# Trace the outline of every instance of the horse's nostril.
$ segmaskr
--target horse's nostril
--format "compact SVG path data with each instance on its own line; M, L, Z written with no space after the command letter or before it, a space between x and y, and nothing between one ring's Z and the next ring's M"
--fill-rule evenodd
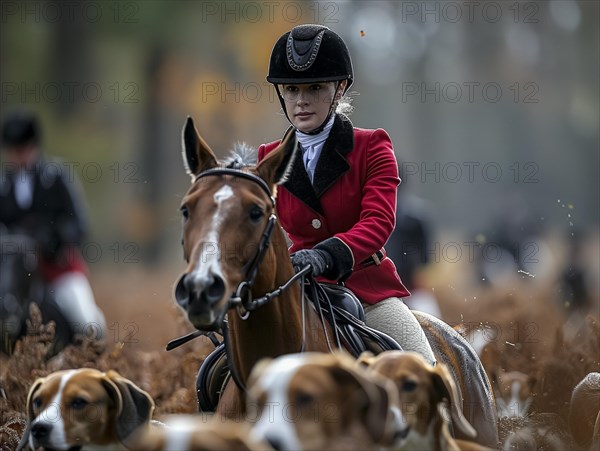
M285 449L283 444L281 440L277 437L273 437L267 436L266 439L267 443L276 451L279 451Z
M199 291L198 283L196 279L193 275L194 274L189 274L184 277L183 284L185 288L186 292L188 296L195 292Z
M190 292L188 286L188 282L189 278L187 274L183 274L178 281L175 288L175 298L178 304L182 305L187 304L189 297Z
M191 274L186 274L181 277L177 283L175 289L175 298L179 305L187 309L192 304L196 301L204 299L209 304L215 304L221 300L225 293L225 284L223 279L217 275L211 275L203 279L199 280Z
M225 285L223 279L220 277L215 275L212 283L207 287L205 291L207 300L210 304L214 304L218 302L223 298L225 291Z

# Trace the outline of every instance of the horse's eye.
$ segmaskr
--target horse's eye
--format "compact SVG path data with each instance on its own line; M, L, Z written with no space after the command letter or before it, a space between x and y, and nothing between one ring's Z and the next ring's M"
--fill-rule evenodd
M405 381L402 385L401 389L406 392L410 392L414 391L417 387L417 383L409 380L410 381Z
M255 222L259 221L262 217L264 213L264 211L260 208L256 206L250 210L250 219Z
M186 220L189 218L189 211L188 207L184 205L185 206L182 206L180 210L182 215L185 221Z
M80 397L73 399L70 404L73 409L81 409L85 408L88 404L88 401L82 398L78 398Z

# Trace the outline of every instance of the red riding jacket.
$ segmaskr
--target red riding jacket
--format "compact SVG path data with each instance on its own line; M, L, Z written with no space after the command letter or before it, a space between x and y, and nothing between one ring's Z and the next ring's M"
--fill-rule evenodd
M293 168L286 182L277 191L277 212L281 224L292 242L290 253L315 247L328 250L334 256L335 266L332 279L336 280L352 271L345 284L363 302L373 304L390 297L404 297L410 294L402 283L393 263L386 255L384 245L395 227L396 198L397 188L400 182L397 165L391 141L387 133L381 129L373 130L354 128L348 118L342 115L337 115L316 167L312 185L303 164L301 152L296 152ZM259 161L278 146L280 140L260 146L258 152Z

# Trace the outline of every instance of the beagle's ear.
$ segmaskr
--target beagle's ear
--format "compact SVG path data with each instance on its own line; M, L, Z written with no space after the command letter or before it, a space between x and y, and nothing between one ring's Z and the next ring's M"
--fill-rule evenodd
M22 451L27 445L29 441L30 432L31 428L31 423L35 418L33 410L33 401L35 394L40 386L41 386L47 378L38 378L32 385L28 393L26 404L28 423L26 428L16 449L16 451Z
M214 153L196 130L192 117L188 117L182 131L182 150L184 166L187 172L193 179L195 175L208 169L216 167L218 164L217 159Z
M355 393L347 398L349 410L359 410L359 420L365 427L373 442L380 444L385 444L392 438L394 427L394 420L391 407L398 401L393 384L382 377L373 374L365 375L363 370L356 366L352 367L341 365L331 366L331 373L339 387L346 386Z
M445 401L449 404L450 414L454 428L461 430L467 436L473 438L477 437L477 432L463 415L461 398L457 388L451 375L444 364L439 363L431 371L431 377L436 397L433 401L436 405Z
M117 436L124 442L138 427L149 424L155 407L154 402L148 393L138 387L130 381L122 377L116 372L111 370L104 374L102 382L110 396L114 401L117 409L116 426Z
M35 419L33 409L33 402L34 396L39 387L45 382L46 378L38 378L32 385L28 393L26 404L27 408L27 415L29 423Z
M295 154L298 148L298 145L294 128L290 127L287 131L279 146L267 155L258 165L256 169L260 177L272 188L276 185L284 183L291 172Z
M449 450L447 451L458 449L455 444L454 439L450 431L450 426L452 423L451 414L449 406L447 400L443 400L442 402L438 403L436 407L438 416L443 419L442 427L439 433L440 445L441 450Z
M372 400L367 419L368 429L375 443L389 444L393 439L396 428L396 418L393 412L393 407L398 405L398 397L395 385L387 379L376 375L372 375L374 386L376 390L376 397Z

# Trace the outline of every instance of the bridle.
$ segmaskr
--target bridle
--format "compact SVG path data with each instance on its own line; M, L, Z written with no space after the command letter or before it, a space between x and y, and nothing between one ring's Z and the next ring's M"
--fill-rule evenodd
M255 281L261 263L269 247L273 230L277 221L277 217L275 213L276 204L275 199L267 183L261 178L251 173L239 169L227 168L213 168L200 173L195 177L194 182L202 178L210 176L228 175L249 180L257 184L269 198L273 211L268 220L259 242L257 250L254 256L245 266L246 277L238 286L234 294L230 296L228 310L235 307L242 319L247 319L250 312L256 310L282 294L294 282L303 277L310 272L310 267L304 268L289 279L286 283L274 290L265 294L258 298L252 298L251 289Z
M301 279L302 335L302 346L299 352L304 351L306 329L305 324L305 279L312 270L310 264L297 272L281 286L257 298L253 298L251 290L256 278L258 271L270 244L272 233L277 222L275 198L266 182L258 176L243 170L225 167L205 170L195 176L194 183L205 177L227 175L242 178L256 183L269 198L273 209L260 239L257 251L245 266L245 279L240 283L235 291L228 300L227 311L236 308L238 314L242 320L247 320L251 312L265 305L282 294L296 281ZM221 344L212 332L208 332L197 330L183 337L170 341L167 346L167 350L173 349L201 335L208 336L216 347ZM223 319L220 325L225 346L229 355L233 355L230 351L227 320ZM245 390L245 387L234 365L230 361L229 366L232 377L240 389ZM329 341L323 313L319 307L319 313L324 330L328 347L332 351ZM341 344L334 321L334 328L337 347L341 348ZM317 283L309 276L309 285L314 292Z
M224 167L208 169L196 175L194 179L194 184L204 177L226 175L246 179L258 185L267 196L270 201L273 211L268 220L260 239L256 253L245 266L246 277L238 286L229 299L227 309L236 308L241 319L246 320L249 316L250 312L256 310L282 294L297 280L305 277L312 269L308 266L298 272L282 285L258 298L252 298L251 290L257 276L259 267L269 247L273 230L277 221L277 217L275 213L275 199L267 183L258 176L244 170ZM181 338L170 341L167 346L167 350L173 349L201 335L207 335L215 345L219 344L213 334L197 330Z
M214 168L203 171L196 176L194 182L206 177L213 176L228 175L249 180L258 185L270 200L273 211L269 217L266 225L259 242L257 250L254 256L245 266L245 279L238 286L235 292L230 298L227 310L236 307L242 319L247 319L249 312L259 307L255 305L251 295L251 289L258 273L258 269L267 251L270 244L272 232L277 221L277 217L275 213L275 199L267 183L261 178L251 173L239 169L227 168Z

